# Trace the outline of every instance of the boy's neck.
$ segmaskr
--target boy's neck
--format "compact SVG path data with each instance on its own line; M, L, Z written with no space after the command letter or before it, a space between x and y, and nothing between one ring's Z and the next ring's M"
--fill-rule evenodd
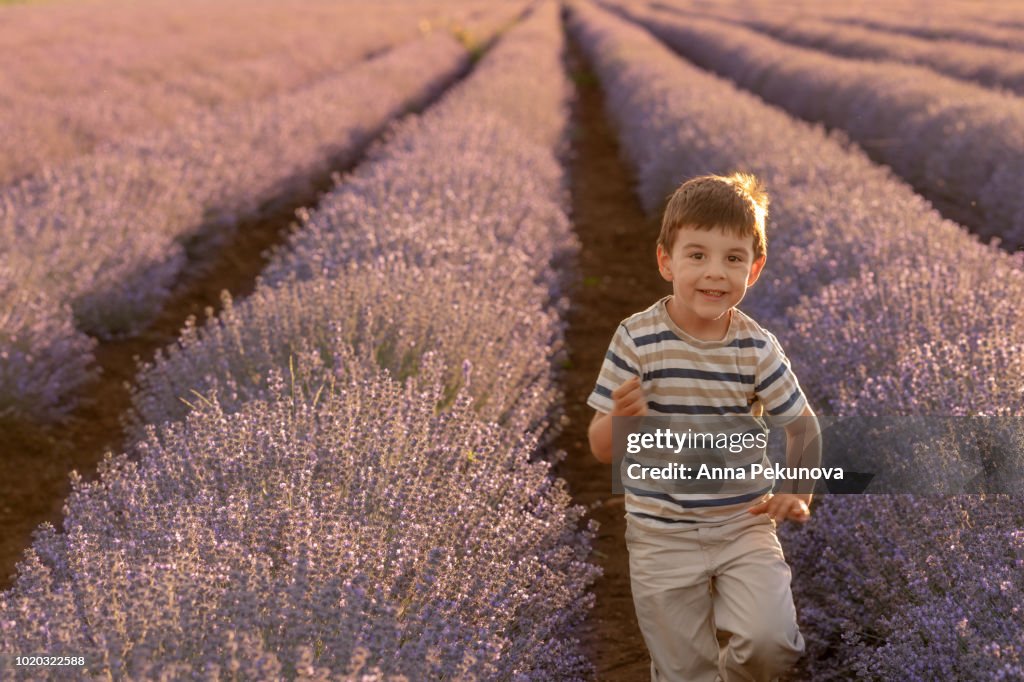
M670 296L666 304L666 309L671 320L688 335L698 340L705 341L719 341L724 340L728 333L734 311L731 307L725 314L714 320L705 320L679 309L676 303L675 296Z

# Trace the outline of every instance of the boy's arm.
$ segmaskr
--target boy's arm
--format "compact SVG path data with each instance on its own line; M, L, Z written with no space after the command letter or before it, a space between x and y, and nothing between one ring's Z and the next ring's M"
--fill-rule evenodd
M821 437L820 426L813 411L810 406L806 406L800 416L789 423L784 427L787 435L787 467L794 468L816 468L821 466ZM793 483L793 490L785 491L794 493L807 504L811 502L814 480L798 480Z
M801 467L812 468L819 467L821 463L821 436L820 427L811 406L806 406L801 415L784 426L787 436L787 467ZM773 518L780 520L787 518L799 521L806 521L809 517L809 507L812 497L813 481L798 480L794 482L798 489L775 494L768 500L750 508L750 514L766 513Z
M807 406L797 419L785 425L785 466L790 467L803 467L814 469L821 466L821 427L811 407ZM814 482L802 481L808 489L796 493L806 494L805 502L811 502L811 492L814 486Z
M597 460L605 464L611 463L613 458L612 445L612 418L610 414L596 411L588 429L588 437L592 453Z
M783 350L774 335L766 331L767 341L757 367L755 395L762 404L769 424L779 424L785 428L787 436L787 467L820 467L821 453L820 427L793 372ZM779 491L765 502L751 507L750 513L766 513L779 520L787 518L805 522L809 516L809 505L814 481L795 481L800 488L790 485L793 481L787 480L780 486Z
M632 377L612 392L612 397L614 405L611 413L596 411L588 430L588 436L592 452L597 460L608 465L613 459L613 435L612 431L613 417L618 416L641 416L646 414L646 402L639 377Z

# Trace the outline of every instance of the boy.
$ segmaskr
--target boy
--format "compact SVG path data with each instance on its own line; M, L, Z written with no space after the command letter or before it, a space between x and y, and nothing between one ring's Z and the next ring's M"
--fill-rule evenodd
M613 418L667 415L731 426L734 433L738 421L751 433L765 433L758 414L762 409L769 424L786 427L788 466L819 466L821 432L776 338L735 307L758 278L766 261L765 221L769 199L755 176L738 173L727 177L705 176L691 179L676 190L666 208L656 249L661 276L672 284L673 293L619 324L588 405L597 410L589 429L590 446L598 461L612 462ZM777 519L807 520L811 494L771 494L772 482L752 477L696 492L656 491L635 483L626 484L625 501L631 582L638 621L652 659L651 680L694 681L770 680L786 671L804 651L790 588L791 574L775 532ZM741 456L725 454L736 468L768 461L763 445Z

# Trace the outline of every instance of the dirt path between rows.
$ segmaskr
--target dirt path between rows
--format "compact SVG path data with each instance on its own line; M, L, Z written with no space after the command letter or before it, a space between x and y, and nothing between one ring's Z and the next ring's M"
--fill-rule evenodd
M628 555L624 538L625 527L623 495L611 495L611 468L596 461L590 453L586 431L594 412L586 404L617 323L671 292L671 286L659 276L654 253L660 220L645 218L634 190L635 178L620 156L616 132L605 114L601 86L578 47L570 39L567 63L579 95L572 116L572 159L570 163L573 225L582 246L576 276L570 291L572 304L568 318L567 343L570 362L561 376L568 422L556 444L568 454L555 471L566 480L575 502L593 510L589 516L601 524L591 560L601 566L606 574L593 586L596 602L589 619L577 634L594 664L598 682L649 682L651 661L637 624L629 582ZM781 681L808 680L805 657Z
M602 91L576 45L569 41L568 66L579 93L572 119L573 157L570 164L573 225L582 246L575 280L572 285L567 337L569 364L562 377L567 424L556 444L569 455L557 468L557 473L566 479L575 502L594 509L590 516L601 524L592 559L603 567L605 574L593 587L597 601L588 622L578 634L596 667L596 679L603 681L637 682L650 680L650 660L636 621L628 576L623 495L611 495L611 468L593 459L587 441L587 427L594 411L585 405L614 330L622 319L652 304L671 289L657 272L654 250L658 229L657 221L646 219L633 190L633 176L621 159L615 133L604 113Z

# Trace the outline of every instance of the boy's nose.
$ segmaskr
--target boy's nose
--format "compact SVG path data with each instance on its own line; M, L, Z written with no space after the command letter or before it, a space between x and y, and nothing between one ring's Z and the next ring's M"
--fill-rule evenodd
M725 279L725 274L724 270L721 266L715 265L711 265L705 273L705 277L711 279L719 280L720 279Z

